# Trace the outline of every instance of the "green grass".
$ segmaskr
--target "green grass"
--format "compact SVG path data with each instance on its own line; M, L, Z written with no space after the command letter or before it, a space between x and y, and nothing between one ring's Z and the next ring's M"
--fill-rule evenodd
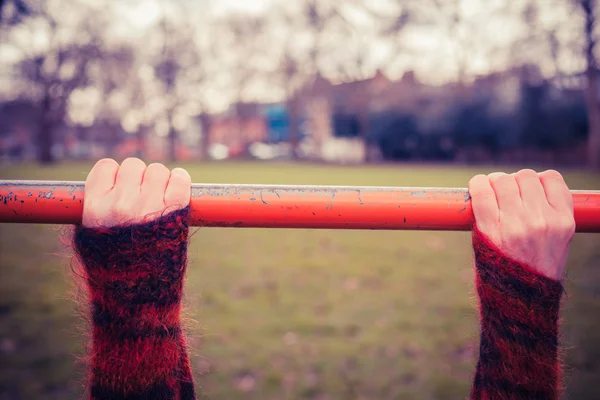
M472 280L472 261L469 233L227 229L206 228L198 231L192 238L186 296L186 316L193 367L198 385L212 399L465 399L468 395L477 352L478 328ZM0 225L0 399L61 399L82 397L85 385L83 364L78 361L84 353L83 319L78 317L72 296L73 280L66 251L60 244L57 226ZM569 399L600 399L600 251L600 235L578 234L572 246L563 330ZM472 174L491 170L450 167L342 167L302 165L235 163L186 165L195 182L465 187ZM1 169L0 178L84 180L90 165L64 164L48 169L25 165ZM572 189L600 189L600 176L570 170L565 176Z

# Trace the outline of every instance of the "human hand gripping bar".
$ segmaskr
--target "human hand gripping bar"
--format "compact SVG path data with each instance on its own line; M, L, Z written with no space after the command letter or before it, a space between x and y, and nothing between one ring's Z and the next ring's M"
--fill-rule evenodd
M468 190L463 188L373 187L212 184L193 184L191 194L191 224L195 226L220 227L337 229L408 230L436 230L463 231L472 230L473 216ZM77 224L81 222L84 196L84 182L64 181L32 181L0 180L0 223L26 223ZM576 232L600 232L600 191L573 191L576 226Z

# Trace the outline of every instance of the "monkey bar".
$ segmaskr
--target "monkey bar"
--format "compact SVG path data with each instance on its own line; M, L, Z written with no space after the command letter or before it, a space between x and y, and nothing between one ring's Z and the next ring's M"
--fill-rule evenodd
M191 194L192 226L222 227L305 228L336 229L421 230L470 230L474 221L468 189L452 188L353 187L333 186L224 185L212 184L193 184ZM54 181L20 181L0 180L0 223L30 223L75 224L82 222L84 182ZM600 191L573 191L577 232L600 232Z

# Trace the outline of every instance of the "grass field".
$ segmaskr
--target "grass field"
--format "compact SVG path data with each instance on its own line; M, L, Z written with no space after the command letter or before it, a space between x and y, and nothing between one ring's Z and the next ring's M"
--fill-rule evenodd
M209 398L220 399L466 399L477 355L478 327L472 281L472 260L469 233L226 229L207 228L199 230L192 238L186 296L186 316L196 381ZM0 224L0 399L75 399L84 394L83 319L78 317L71 295L73 279L66 250L60 245L58 227ZM567 298L564 307L563 344L565 350L567 398L588 400L600 398L600 235L577 234L568 264ZM492 170L451 167L339 167L279 164L213 163L187 166L195 182L465 187L471 175ZM51 179L84 180L90 164L65 164L51 168L28 166L2 167L0 179ZM570 170L564 175L573 189L600 189L600 176Z

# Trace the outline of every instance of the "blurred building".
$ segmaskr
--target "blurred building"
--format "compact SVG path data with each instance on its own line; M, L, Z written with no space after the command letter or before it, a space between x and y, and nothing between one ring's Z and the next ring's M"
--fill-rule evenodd
M202 133L208 136L205 142L209 147L222 146L228 149L228 156L233 157L238 156L244 153L250 144L257 142L266 142L268 138L267 120L262 111L263 105L258 103L238 103L233 105L224 113L210 116L210 122L207 127L207 131Z
M392 80L381 71L364 80L335 83L318 74L289 101L278 103L235 103L224 113L191 118L195 122L177 130L176 155L179 160L196 160L208 155L218 159L245 156L264 159L297 156L308 159L347 163L354 163L384 159L399 160L455 160L461 162L520 162L536 159L576 164L584 161L587 124L584 97L585 75L578 74L545 80L536 66L523 66L488 74L462 84L454 83L436 86L420 82L413 72L407 72L399 80ZM167 160L170 156L170 142L166 131L157 131L156 126L140 126L134 131L126 131L116 118L96 118L90 126L56 124L52 128L54 142L53 151L58 158L95 159L108 156L120 158L135 156L153 160ZM23 100L14 100L0 105L0 155L5 162L35 159L42 120L36 104Z

